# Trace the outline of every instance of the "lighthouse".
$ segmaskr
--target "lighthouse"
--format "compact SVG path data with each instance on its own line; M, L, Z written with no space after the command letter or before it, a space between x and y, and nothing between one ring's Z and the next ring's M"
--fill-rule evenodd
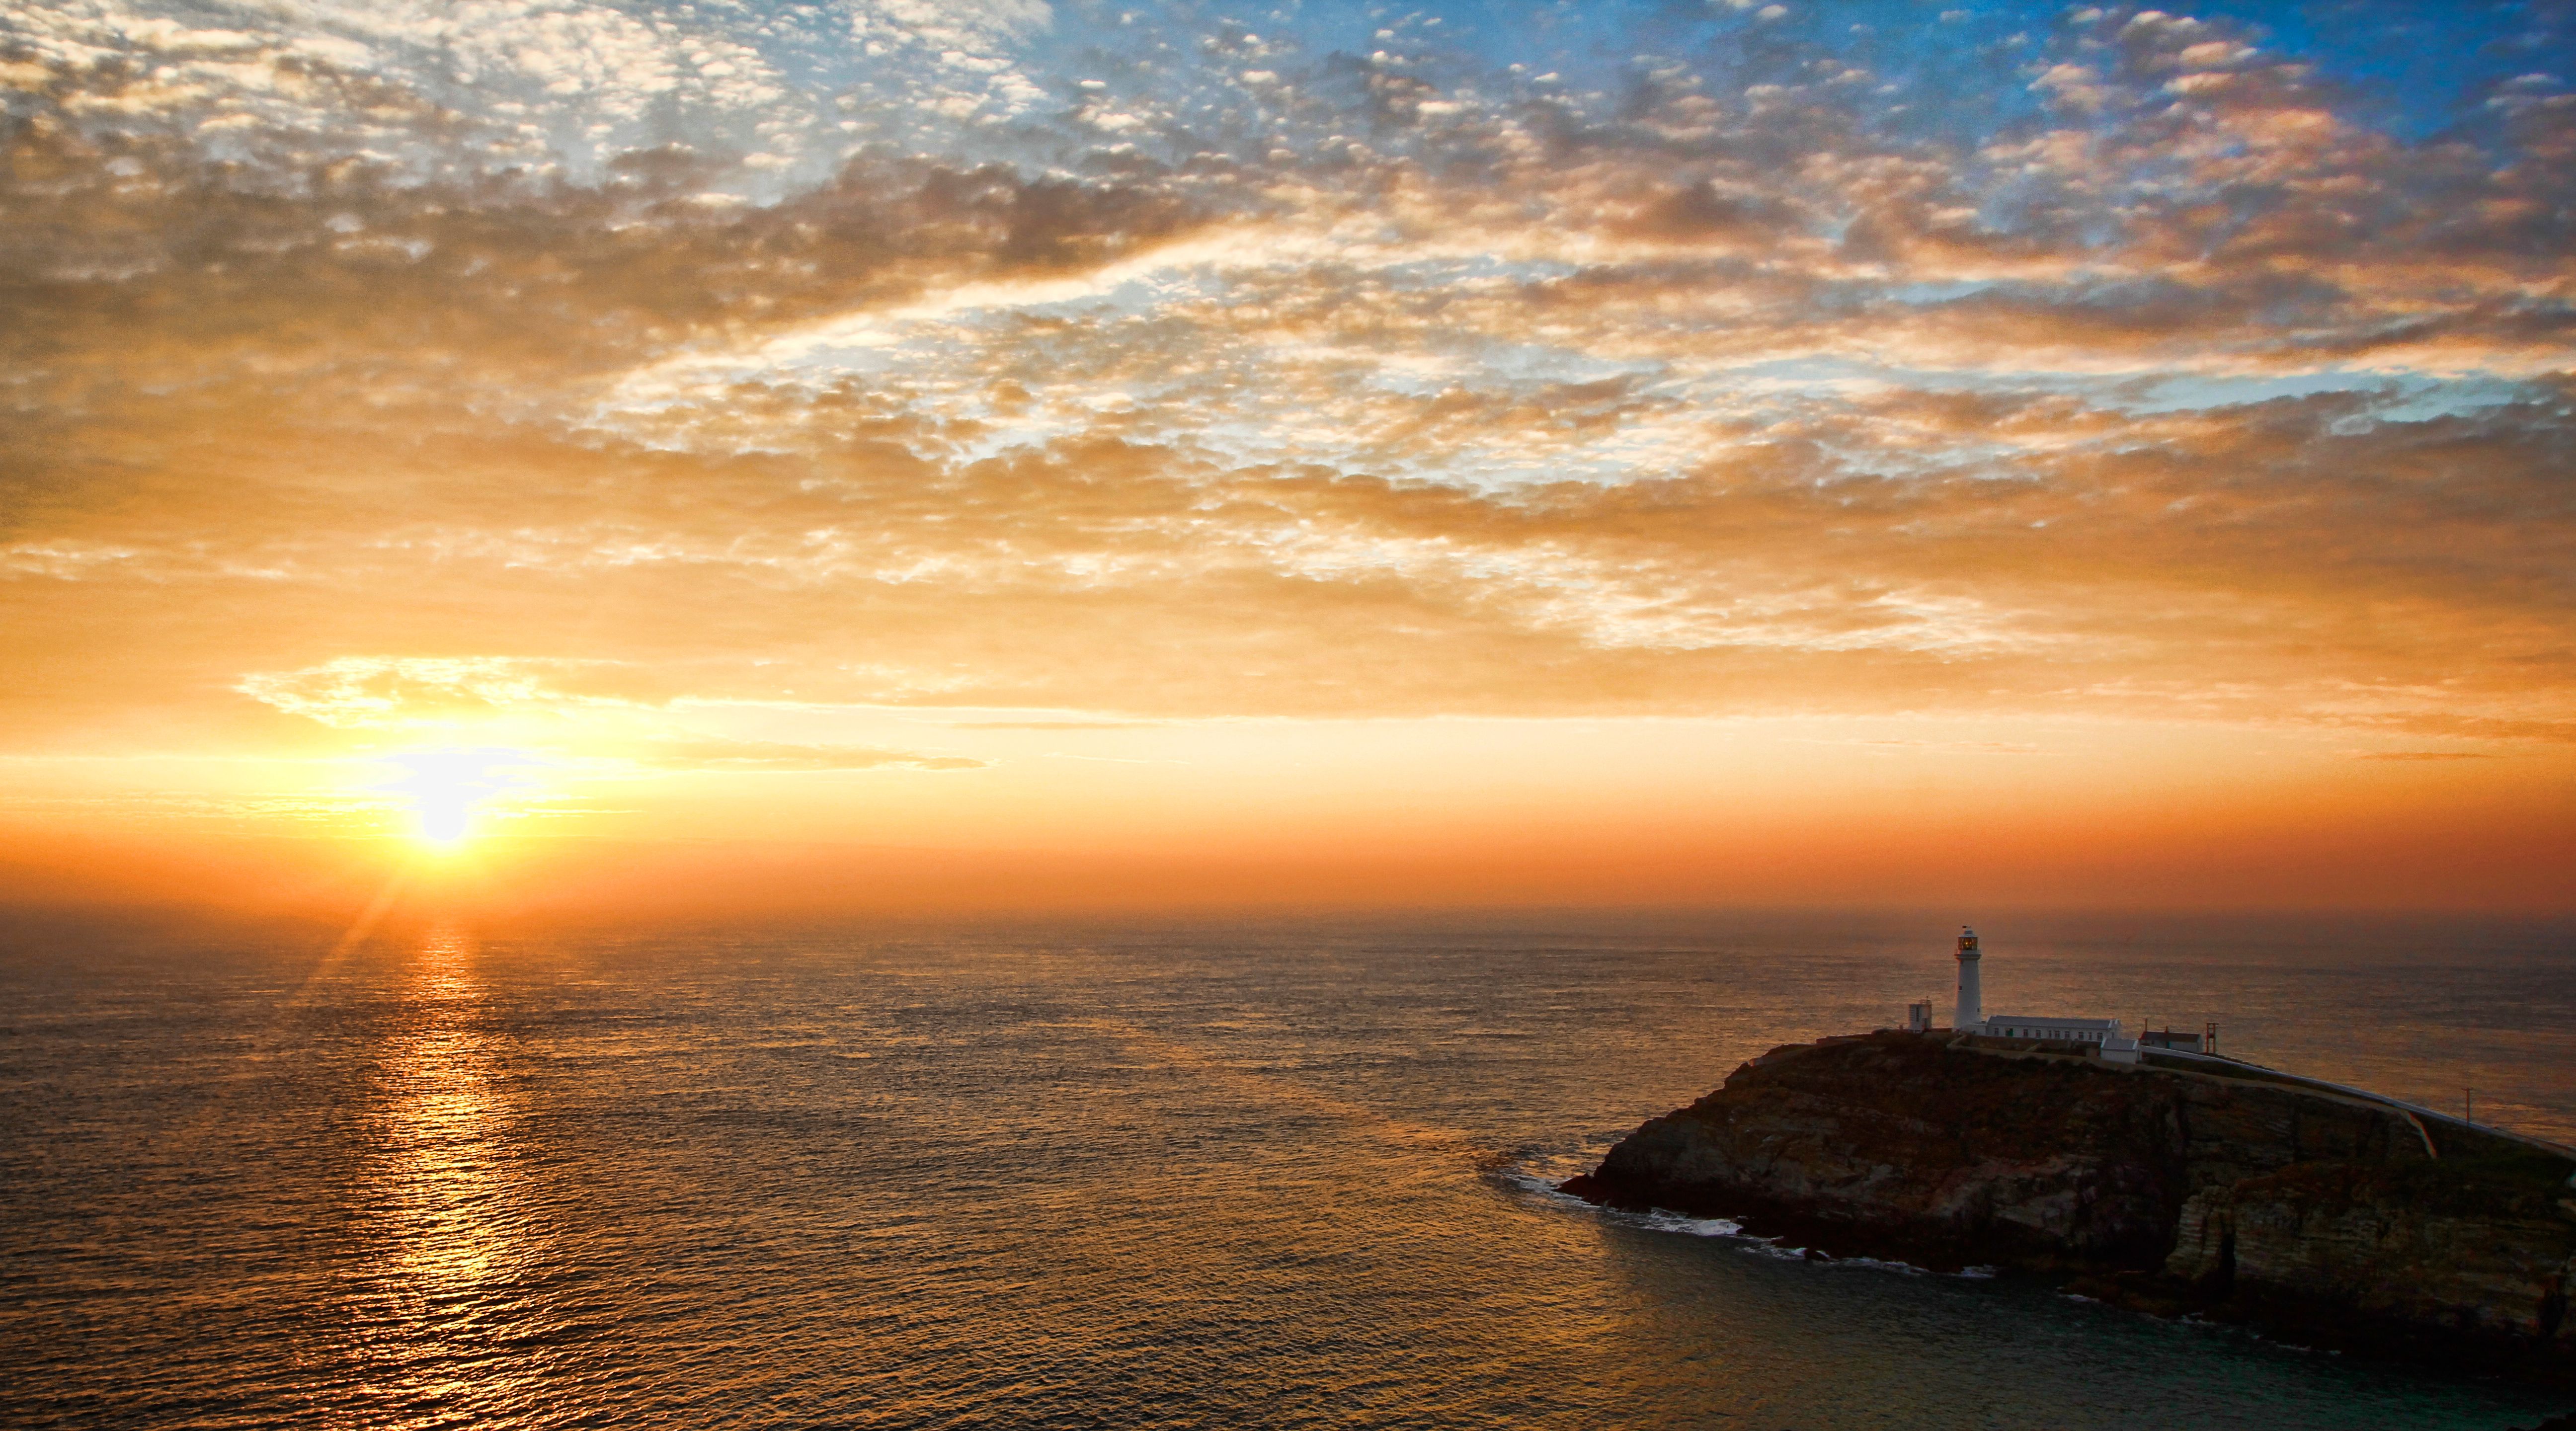
M1972 928L1964 926L1956 944L1958 965L1957 1000L1953 1027L1960 1032L1975 1032L1982 1021L1982 1005L1979 968L1981 957L1978 938Z
M2116 1064L2140 1063L2139 1040L2128 1037L2119 1019L2000 1013L1988 1020L1982 1006L1980 939L1973 928L1963 925L1954 945L1959 970L1953 1033L1972 1036L1979 1047L1991 1041L2043 1052L2083 1054ZM1909 1004L1907 1028L1919 1033L1931 1033L1932 1002Z

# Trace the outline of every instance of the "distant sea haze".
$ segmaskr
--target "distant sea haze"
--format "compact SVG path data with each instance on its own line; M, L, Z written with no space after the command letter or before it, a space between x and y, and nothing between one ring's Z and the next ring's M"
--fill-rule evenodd
M1899 1023L1914 999L1947 1009L1955 921L1562 918L1515 923L500 937L455 924L329 955L326 942L21 930L0 960L0 1423L16 1426L1802 1427L2508 1428L2568 1409L2570 1398L2342 1358L2071 1300L2041 1282L1809 1260L1703 1220L1602 1213L1549 1190L1638 1122L1713 1089L1737 1063L1782 1042ZM1988 1006L2220 1028L2226 1052L2444 1107L2576 1142L2576 951L2563 928L1976 919Z

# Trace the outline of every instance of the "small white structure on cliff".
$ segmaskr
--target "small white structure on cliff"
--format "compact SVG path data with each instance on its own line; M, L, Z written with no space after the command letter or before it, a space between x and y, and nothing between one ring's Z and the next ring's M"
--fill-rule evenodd
M1983 1014L1981 980L1982 950L1974 929L1964 926L1956 942L1958 976L1953 1031L1987 1037L2025 1039L2093 1046L2107 1062L2139 1063L2138 1040L2125 1035L2122 1020L2043 1015L2001 1014L1988 1018ZM1931 1029L1931 1003L1927 1001L1908 1006L1908 1026L1920 1032Z

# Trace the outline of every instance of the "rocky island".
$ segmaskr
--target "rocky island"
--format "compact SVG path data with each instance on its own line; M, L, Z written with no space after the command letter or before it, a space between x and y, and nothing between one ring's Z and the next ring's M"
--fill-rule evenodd
M1716 1092L1640 1127L1564 1190L1600 1204L1717 1216L1831 1256L1869 1255L1940 1269L1985 1265L2065 1276L2071 1290L2149 1311L2235 1321L2305 1343L2394 1352L2576 1384L2576 1326L2566 1317L2568 1284L2576 1278L2576 1159L2551 1146L2434 1116L2392 1102L2228 1060L2109 1062L2097 1049L1918 1028L1780 1047L1739 1067Z

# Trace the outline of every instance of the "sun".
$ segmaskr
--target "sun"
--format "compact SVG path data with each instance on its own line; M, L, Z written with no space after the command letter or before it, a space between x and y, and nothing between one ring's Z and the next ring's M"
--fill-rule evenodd
M383 786L407 805L413 840L435 853L452 853L465 847L488 823L494 798L529 783L524 772L539 762L526 751L495 747L444 747L395 753L383 760L403 773Z

